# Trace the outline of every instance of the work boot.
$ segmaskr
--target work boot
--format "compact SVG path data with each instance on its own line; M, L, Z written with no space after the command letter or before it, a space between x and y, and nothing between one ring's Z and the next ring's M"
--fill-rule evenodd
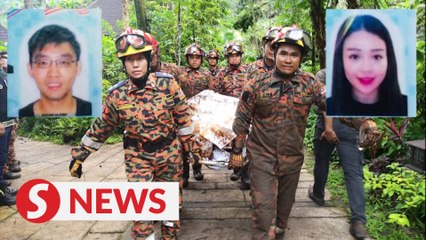
M200 171L202 170L193 170L193 175L195 179L195 180L200 181L202 181L204 178L204 176L202 172Z
M200 181L202 181L204 178L204 176L202 172L201 171L202 165L198 163L196 163L192 165L193 173L193 177L194 175L195 180Z
M21 169L18 163L19 162L14 162L13 164L9 165L9 171L17 173L17 172L21 172Z
M235 181L239 180L240 176L239 174L239 170L234 169L234 170L230 177L230 180Z
M357 239L363 239L368 237L367 231L363 222L359 220L356 220L351 223L350 230L351 235L355 237Z
M183 173L182 177L183 181L182 188L186 188L188 187L189 171L189 164L188 162L184 162L183 167Z
M285 229L286 228L282 229L278 227L276 227L275 232L275 240L284 240L285 233Z
M0 190L4 193L11 194L9 195L15 196L16 196L16 195L18 191L17 189L13 188L9 188L6 182L7 181L3 181L1 182L0 183Z
M12 182L9 180L4 180L4 185L8 186L7 187L11 186Z
M15 196L12 195L8 193L0 193L0 206L11 205L12 205L16 204L16 200Z
M7 171L9 172L3 173L3 178L7 180L10 179L17 179L21 177L21 174L12 172L11 171Z
M325 203L324 199L322 199L318 197L316 197L313 191L313 186L310 186L308 190L308 194L310 199L315 203L320 206L323 206Z

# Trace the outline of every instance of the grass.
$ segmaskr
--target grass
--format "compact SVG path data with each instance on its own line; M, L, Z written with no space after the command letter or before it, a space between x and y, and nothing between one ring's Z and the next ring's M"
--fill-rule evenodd
M421 231L417 229L399 226L394 224L388 223L388 211L379 204L374 204L367 201L366 205L367 227L369 234L373 239L382 240L421 240L426 239L425 234ZM350 214L349 205L344 178L343 171L340 165L337 161L332 161L330 165L329 174L326 188L331 192L333 204L346 210L349 218ZM314 165L314 160L310 161L306 161L305 164L308 170L312 173Z

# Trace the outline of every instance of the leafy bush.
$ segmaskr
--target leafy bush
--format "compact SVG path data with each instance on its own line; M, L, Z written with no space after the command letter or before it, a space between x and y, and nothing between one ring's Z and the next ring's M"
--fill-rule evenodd
M423 233L425 226L425 178L424 176L413 171L402 167L397 163L393 163L387 166L388 172L377 175L364 168L364 177L365 181L364 185L367 192L367 198L370 203L379 205L389 213L388 218L388 222L403 226L420 228Z

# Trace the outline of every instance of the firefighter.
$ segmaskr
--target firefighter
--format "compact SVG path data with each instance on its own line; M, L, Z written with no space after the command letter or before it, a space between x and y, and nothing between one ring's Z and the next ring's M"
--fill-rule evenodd
M142 31L129 28L116 39L116 46L117 56L122 62L128 78L112 87L106 97L101 117L97 118L83 137L80 146L72 149L72 159L70 163L70 172L73 177L82 177L82 164L91 153L98 150L103 143L119 125L123 126L125 131L124 146L126 174L129 182L181 182L182 166L182 159L181 150L197 160L200 158L200 148L195 144L189 107L186 102L186 98L173 76L163 73L150 73L151 63L152 43L147 41ZM137 239L155 239L153 222L147 221L135 221L132 230L132 238ZM162 239L176 239L177 233L180 227L180 221L163 221L161 227Z
M227 66L219 71L220 72L216 75L215 84L213 84L212 89L221 94L228 96L240 98L241 93L244 85L247 79L247 67L241 64L242 60L242 56L244 52L242 47L237 41L232 41L225 45L224 50L224 55L227 60ZM243 184L242 188L247 188L248 181L248 177L245 170L238 169L234 169L230 177L231 181L237 181L242 175Z
M251 75L272 71L275 65L274 58L274 51L272 47L272 40L276 37L277 33L283 28L280 26L276 26L268 29L264 36L262 37L263 51L263 57L248 65L248 72L249 78L253 77Z
M179 67L172 63L166 63L161 61L160 52L160 46L158 42L152 34L148 33L145 32L145 35L144 35L148 42L152 42L152 44L153 48L152 53L151 72L162 72L167 73L172 75L176 78Z
M209 66L209 70L212 74L214 77L218 73L220 69L218 65L217 65L220 58L220 56L219 52L215 49L211 50L206 55L206 57L208 61Z
M205 54L204 52L198 44L193 43L186 48L185 52L185 56L188 66L183 68L179 69L177 76L178 83L179 83L186 97L190 98L194 96L204 90L208 89L210 84L214 80L212 74L207 70L201 67L202 61ZM201 171L202 165L195 161L192 165L194 180L201 181L205 178ZM185 189L188 185L189 173L189 163L188 159L186 155L184 155L183 180L183 186Z
M325 85L317 81L312 74L304 72L300 68L303 59L310 47L309 37L303 30L296 28L283 28L273 41L275 67L273 71L255 76L245 86L237 108L236 115L233 125L233 130L237 135L229 164L233 168L241 167L243 162L241 150L245 143L246 136L248 135L246 145L249 162L249 172L253 211L253 218L252 239L283 239L290 212L295 199L295 195L304 158L303 142L309 111L312 104L318 105L321 110L325 110Z

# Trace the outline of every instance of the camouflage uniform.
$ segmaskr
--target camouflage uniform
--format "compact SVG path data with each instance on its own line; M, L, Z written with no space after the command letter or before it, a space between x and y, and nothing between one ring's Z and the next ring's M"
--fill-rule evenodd
M304 158L303 143L307 119L311 105L315 103L322 109L325 105L325 85L315 80L314 75L298 71L292 79L284 81L273 71L269 73L264 73L252 79L245 85L243 93L238 105L232 130L242 139L248 134L246 146L249 160L249 170L252 198L252 204L254 208L254 223L252 239L270 239L277 232L286 228L289 215L295 199L295 194ZM253 127L249 133L250 123Z
M254 75L258 75L263 73L272 71L274 68L274 66L270 67L266 66L263 59L259 59L255 61L249 64L248 64L247 68L248 78L250 78L250 79L254 77Z
M115 128L122 124L126 134L124 142L126 173L129 182L144 182L153 181L176 182L181 181L182 168L181 143L189 143L193 141L190 111L184 95L179 86L171 75L157 72L150 74L144 88L139 90L129 79L116 84L109 92L104 103L102 116L96 119L82 140L82 145L95 150L99 149L100 145L107 139ZM132 231L133 238L143 238L155 232L153 222L135 221ZM177 232L180 227L180 221L162 223L162 239L176 239Z
M220 68L220 67L216 65L216 66L213 67L209 66L209 70L212 75L215 76L220 72L222 68Z
M178 71L177 80L181 87L186 97L190 98L194 96L204 90L208 89L214 79L211 73L207 69L200 68L196 70L189 67L184 67L186 68L182 68Z
M158 72L162 72L167 73L174 76L176 80L179 71L179 67L175 64L171 63L168 63L160 62L160 68Z
M217 75L215 80L210 89L214 90L219 93L228 96L236 97L240 97L243 87L246 82L247 78L247 67L241 64L238 68L232 69L228 66L220 71Z
M3 172L6 172L10 170L9 168L14 164L17 164L16 155L14 145L16 138L18 126L18 123L13 126L10 139L9 141L8 156L7 162L5 166L5 171Z

